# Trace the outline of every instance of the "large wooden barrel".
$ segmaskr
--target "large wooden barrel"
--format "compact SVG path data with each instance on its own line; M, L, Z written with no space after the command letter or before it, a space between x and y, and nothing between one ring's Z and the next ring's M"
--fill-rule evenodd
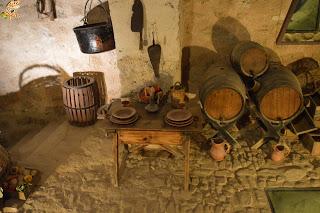
M280 64L270 64L269 68L265 74L257 79L261 86L259 90L254 94L257 106L262 116L267 120L273 122L285 122L292 119L302 111L303 105L303 97L300 85L295 75L287 68Z
M240 117L244 110L245 106L245 99L246 93L245 86L237 73L230 67L221 67L211 66L207 71L207 77L205 81L200 89L200 100L203 107L204 111L208 118L216 122L221 123L229 123L234 121Z
M237 44L232 51L231 56L231 62L233 67L242 75L248 77L256 77L262 75L268 68L269 63L269 59L268 55L265 50L264 47L257 43L252 41L244 41Z
M63 101L64 105L69 121L72 125L80 126L84 126L94 124L97 118L96 113L99 101L98 96L98 91L96 83L94 79L90 77L84 76L79 76L66 80L63 85Z

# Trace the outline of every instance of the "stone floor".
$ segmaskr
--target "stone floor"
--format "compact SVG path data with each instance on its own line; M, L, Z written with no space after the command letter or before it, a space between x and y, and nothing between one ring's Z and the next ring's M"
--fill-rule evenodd
M282 164L274 164L270 159L270 148L266 144L263 149L252 150L248 147L252 144L250 136L254 135L256 126L252 125L246 131L240 130L240 145L234 145L230 154L223 162L217 162L211 159L203 142L193 141L191 147L191 181L190 192L183 192L183 159L171 156L165 151L146 151L139 155L129 154L126 163L126 167L121 176L119 188L115 188L112 183L112 163L111 138L107 137L103 125L103 120L93 126L85 128L72 127L67 122L63 122L56 126L55 130L51 129L33 144L29 142L18 143L11 151L13 156L21 162L41 169L44 173L43 183L24 204L21 210L23 212L144 212L216 212L271 212L265 192L265 188L280 187L320 187L320 158L310 156L300 143L295 140L290 143L292 151L288 158ZM37 143L42 144L34 153L21 153L23 146L33 146ZM29 141L35 141L33 136Z

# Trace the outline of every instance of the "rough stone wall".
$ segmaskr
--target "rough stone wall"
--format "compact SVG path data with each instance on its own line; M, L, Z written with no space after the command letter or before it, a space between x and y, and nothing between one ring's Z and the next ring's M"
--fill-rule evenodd
M182 60L184 62L183 69L190 69L190 76L189 80L192 81L191 89L196 89L196 85L200 84L202 72L211 64L215 64L228 63L230 51L238 41L249 40L255 41L268 48L268 52L272 55L272 60L280 60L284 65L303 57L312 57L319 61L320 57L319 45L276 45L276 39L289 8L291 0L241 0L218 0L214 1L206 0L187 0L182 3L181 10L182 15L181 29L183 53Z

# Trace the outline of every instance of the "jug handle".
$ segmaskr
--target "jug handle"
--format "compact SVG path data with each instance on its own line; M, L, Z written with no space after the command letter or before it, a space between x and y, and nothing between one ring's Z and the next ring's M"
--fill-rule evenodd
M225 150L227 154L231 151L231 146L228 142L224 142L224 148L226 145L226 150Z
M286 144L282 144L285 148L286 152L285 150L284 156L286 157L290 154L291 150L289 146Z

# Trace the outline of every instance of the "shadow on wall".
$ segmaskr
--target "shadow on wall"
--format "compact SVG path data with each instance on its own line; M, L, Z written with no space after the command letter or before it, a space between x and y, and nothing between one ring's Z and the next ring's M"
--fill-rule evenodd
M56 66L45 64L37 64L26 67L20 74L19 77L19 88L22 89L23 87L23 82L25 79L23 78L24 74L25 74L30 71L34 69L43 68L45 68L53 71L57 73L60 77L60 83L62 84L64 80L65 80L70 77L66 71L62 68L60 66Z
M19 79L19 84L20 90L0 97L0 102L2 103L0 106L0 129L2 134L0 137L0 143L6 147L12 146L26 134L34 130L39 129L45 125L51 120L57 119L57 115L63 115L64 113L62 101L61 82L70 76L60 67L46 64L37 64L25 68L21 73ZM50 69L58 74L39 78L30 81L26 83L27 78L26 77L27 72L32 70L36 71L43 72L43 69Z
M210 65L214 64L218 66L221 65L230 65L230 55L233 49L239 42L251 40L250 34L246 28L237 20L231 17L225 17L220 19L213 25L212 30L212 43L216 51L214 51L205 47L195 46L187 46L182 49L182 57L181 66L182 74L181 78L184 85L186 85L189 91L198 93L199 87L204 80L205 80L206 72ZM280 60L276 53L275 53L270 49L266 48L266 50L273 60Z

